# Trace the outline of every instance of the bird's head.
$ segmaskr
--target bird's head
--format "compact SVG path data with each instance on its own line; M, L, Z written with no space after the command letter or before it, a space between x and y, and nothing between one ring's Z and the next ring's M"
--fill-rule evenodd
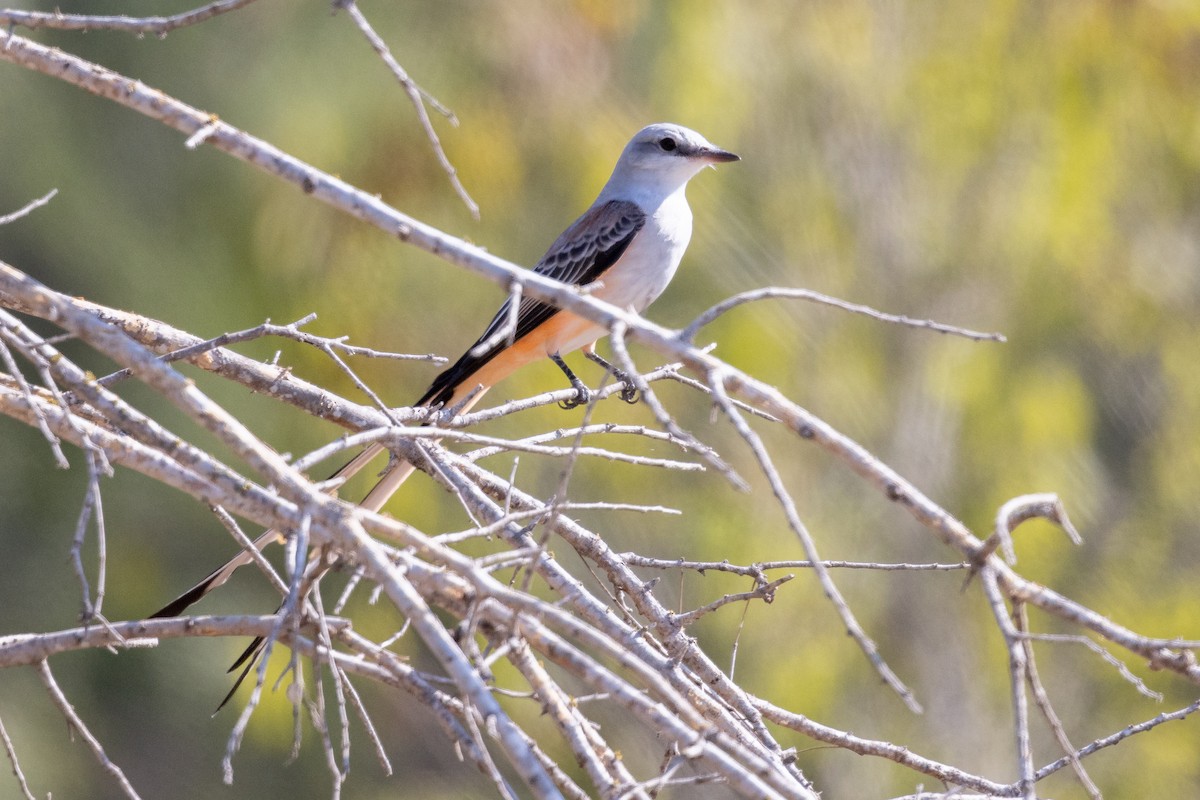
M739 156L714 145L698 133L680 125L668 123L660 123L647 126L634 135L623 151L607 187L615 195L625 193L636 195L645 193L666 196L683 187L689 180L706 166L741 160Z

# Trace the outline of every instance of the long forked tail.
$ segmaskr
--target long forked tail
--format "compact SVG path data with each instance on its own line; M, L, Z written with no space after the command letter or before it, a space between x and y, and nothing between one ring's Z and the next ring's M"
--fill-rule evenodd
M550 342L573 341L595 324L568 313L560 313L550 305L535 303L528 310L528 318L518 328L514 342L502 344L494 343L486 352L476 353L477 348L488 340L500 322L508 318L508 305L503 306L483 336L452 365L437 376L427 391L415 405L457 408L457 413L466 413L482 398L489 388L521 367L546 356ZM254 561L249 551L242 551L203 580L154 613L151 618L178 616L193 604L227 581L237 568ZM413 464L402 462L393 464L359 504L370 511L378 511L414 471ZM341 468L330 479L348 480L384 449L381 445L371 445ZM279 531L270 529L254 540L255 549L261 551L268 545L283 538ZM600 336L604 329L596 328L595 335Z
M254 560L249 551L243 550L195 585L152 614L148 618L166 618L179 616L189 607L226 582L239 567L250 563ZM328 480L348 480L360 471L383 449L381 445L374 444L369 446L332 474ZM277 530L272 528L261 534L252 544L260 552L273 542L283 541L283 535Z
M190 606L226 581L240 565L251 562L252 558L247 551L242 551L218 570L158 611L152 617L177 617ZM372 511L378 511L412 473L416 469L411 463L404 462L393 465L382 477L358 505ZM214 711L214 715L227 705L255 666L263 651L265 638L257 635L228 669L227 674L242 668L231 687ZM330 480L343 477L347 480L382 450L381 446L373 444L332 475ZM267 545L282 538L275 529L267 531L253 543L260 551Z
M152 614L147 618L166 618L179 616L191 606L225 583L239 567L251 563L254 559L249 550L243 550L195 585ZM414 466L406 461L392 464L358 505L377 513L415 470ZM357 474L385 448L381 444L371 444L326 479L343 483ZM452 407L470 395L458 413L465 413L479 401L487 390L487 386L464 388L464 383L460 382L444 391L446 407ZM254 540L253 545L260 553L269 545L283 540L283 535L277 529L269 529Z
M253 557L248 550L243 550L201 581L152 614L149 618L164 618L180 616L191 606L227 581L236 569L253 561ZM416 469L410 462L399 462L392 465L359 504L371 511L378 511ZM214 711L214 715L227 705L256 664L263 651L265 639L256 636L228 670L229 674L242 668L231 688ZM340 480L340 485L358 473L385 448L381 445L373 443L330 476L329 481ZM283 536L277 529L269 529L254 540L253 545L260 552L272 543L283 540ZM460 413L464 413L478 401L487 390L484 386L463 403ZM459 385L458 391L451 390L449 408L468 394Z
M253 558L248 550L243 550L200 582L151 615L150 618L166 618L179 616L188 608L227 581L236 569L251 562ZM371 490L360 504L376 512L414 470L413 466L408 463L395 464ZM228 669L228 674L242 668L228 692L214 711L214 715L227 705L256 664L264 646L264 637L257 635ZM378 444L369 446L330 476L329 480L349 480L384 449ZM270 544L283 539L282 535L275 529L268 529L252 543L259 552Z

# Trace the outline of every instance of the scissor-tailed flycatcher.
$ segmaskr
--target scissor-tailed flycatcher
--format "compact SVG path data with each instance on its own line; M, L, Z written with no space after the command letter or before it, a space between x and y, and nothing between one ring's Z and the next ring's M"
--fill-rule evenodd
M691 236L692 215L685 197L686 183L706 166L739 160L738 156L714 146L696 132L674 124L654 124L639 131L625 147L610 178L591 207L558 237L533 270L537 273L579 287L595 286L592 295L622 308L630 308L640 313L663 291L675 273ZM564 371L578 394L568 407L588 401L589 392L562 360L562 356L583 347L586 356L623 377L593 351L595 342L609 332L604 326L527 296L519 301L512 336L502 335L511 318L512 296L502 306L480 338L454 364L438 376L415 405L471 408L490 387L526 364L548 356ZM152 616L174 617L228 579L235 569L253 559L244 551ZM360 504L377 512L414 469L410 463L395 463ZM348 479L385 448L373 444L339 470L333 478ZM272 529L254 541L258 550L281 537ZM632 402L637 392L627 378L623 397Z

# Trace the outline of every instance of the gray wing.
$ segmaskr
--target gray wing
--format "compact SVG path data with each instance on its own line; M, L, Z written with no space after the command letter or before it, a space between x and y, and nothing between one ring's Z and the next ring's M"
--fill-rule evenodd
M621 257L632 240L645 224L646 215L634 202L614 200L590 209L562 233L534 268L535 273L581 287L596 281ZM458 361L438 376L416 405L435 405L448 400L458 386L504 349L508 343L502 340L485 353L473 355L472 351L503 328L509 318L512 301L511 295L501 307L483 333ZM513 341L519 340L560 311L556 306L524 296L519 303Z
M534 268L534 272L565 283L583 286L595 281L618 260L632 239L645 223L645 215L637 205L629 201L611 201L589 210L562 233ZM533 298L522 298L518 310L516 339L553 315L558 309ZM502 328L509 316L512 299L508 298L473 347L486 340ZM540 309L549 309L551 313L544 313Z

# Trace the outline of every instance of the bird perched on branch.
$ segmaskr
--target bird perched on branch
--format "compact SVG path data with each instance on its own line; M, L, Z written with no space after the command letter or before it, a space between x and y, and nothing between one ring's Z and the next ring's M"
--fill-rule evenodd
M684 194L687 183L705 167L739 160L739 156L713 145L697 132L675 124L653 124L642 129L627 143L610 177L591 207L562 233L534 267L536 273L588 291L594 297L640 313L662 293L674 275L692 234L692 215ZM602 365L625 384L621 397L632 403L638 395L631 379L595 353L594 344L609 332L604 326L535 298L509 296L477 341L452 365L438 376L414 406L454 408L465 414L491 387L523 366L548 356L564 372L577 394L563 406L570 408L588 402L591 394L562 358L581 347L586 357ZM253 560L245 550L152 616L174 617L226 581L236 568ZM413 471L413 464L395 460L359 505L377 512ZM345 465L330 479L347 481L385 448L374 443ZM283 535L271 529L254 541L259 551ZM256 640L231 670L252 657L261 643Z

